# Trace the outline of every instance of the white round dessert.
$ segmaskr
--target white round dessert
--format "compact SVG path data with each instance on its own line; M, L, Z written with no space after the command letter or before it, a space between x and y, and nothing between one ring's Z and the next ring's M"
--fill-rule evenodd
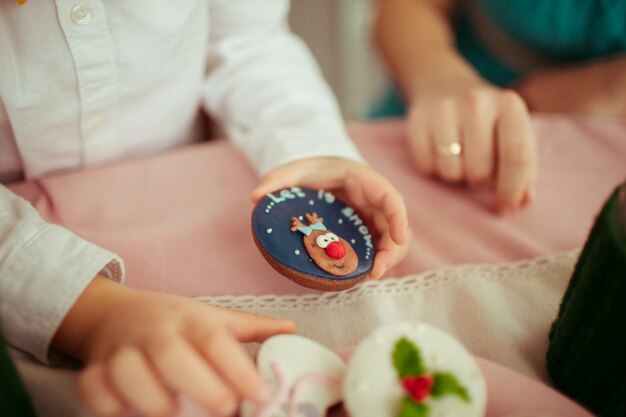
M248 402L243 402L240 417L287 417L291 415L317 417L325 417L329 407L339 403L342 399L342 385L346 364L335 352L312 340L297 335L278 335L269 339L262 344L257 359L257 367L261 375L269 381L274 389L273 398L263 407L258 408Z
M402 323L378 328L359 344L349 361L343 387L344 395L344 405L351 417L404 417L403 414L430 417L483 417L485 413L487 389L483 376L474 358L456 339L442 331L425 324ZM418 401L403 385L402 378L394 365L394 354L398 342L403 339L405 345L418 347L425 379L437 380L442 375L453 375L456 381L464 392L463 396L454 394L441 395L441 390L432 390ZM411 412L401 413L408 398L421 409L420 414L415 414Z

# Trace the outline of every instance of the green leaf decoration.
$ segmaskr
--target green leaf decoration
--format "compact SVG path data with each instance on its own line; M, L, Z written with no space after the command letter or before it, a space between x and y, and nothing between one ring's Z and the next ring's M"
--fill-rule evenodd
M461 385L454 375L447 373L436 373L434 376L434 383L431 391L431 395L436 398L446 395L456 395L466 402L470 402L470 397L465 387Z
M409 397L404 397L400 410L396 417L427 417L429 414L429 407L425 404L421 404L414 401Z
M393 364L398 374L398 377L401 379L407 376L419 376L425 374L425 369L419 349L416 345L406 338L404 337L396 342L393 353Z

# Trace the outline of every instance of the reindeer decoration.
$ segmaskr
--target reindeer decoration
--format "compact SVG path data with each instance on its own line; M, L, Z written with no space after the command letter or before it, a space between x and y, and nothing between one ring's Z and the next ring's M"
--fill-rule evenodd
M300 231L303 235L303 242L308 254L316 265L329 274L337 276L345 276L355 271L358 265L358 257L352 247L346 240L327 230L323 223L324 219L318 216L316 212L304 214L309 225L305 225L296 217L291 217L291 232Z

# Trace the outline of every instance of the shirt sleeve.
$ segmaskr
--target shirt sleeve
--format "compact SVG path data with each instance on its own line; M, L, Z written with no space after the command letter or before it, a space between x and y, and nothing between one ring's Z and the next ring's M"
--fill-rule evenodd
M120 258L114 254L82 239L62 227L45 222L30 204L0 185L0 325L8 342L14 346L31 354L44 363L49 362L49 349L52 338L67 313L92 279L99 273L119 282L124 279L124 267Z
M348 135L335 99L306 45L290 31L287 21L289 0L215 0L210 3L210 37L207 78L204 85L203 98L205 108L221 125L227 135L246 156L259 173L263 174L275 167L299 159L323 156L339 157L364 162Z

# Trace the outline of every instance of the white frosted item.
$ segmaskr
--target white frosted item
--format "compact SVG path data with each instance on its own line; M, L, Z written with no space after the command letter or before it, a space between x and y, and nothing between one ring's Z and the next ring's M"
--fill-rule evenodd
M346 366L344 362L336 353L320 344L309 339L295 335L278 335L269 339L261 346L257 359L257 367L263 377L270 381L274 389L278 387L273 365L279 364L283 371L290 387L293 388L293 384L304 377L314 375L326 375L341 381L344 377ZM332 385L311 383L299 391L295 401L300 404L314 405L320 412L319 416L325 416L328 408L340 402L342 398L342 388L340 383ZM242 404L241 417L253 417L257 411L253 404L247 401ZM281 405L268 414L272 417L288 417L288 408Z
M358 345L350 359L344 382L344 405L351 417L397 417L403 400L408 394L402 387L393 364L393 353L396 343L403 337L408 339L419 348L427 373L431 375L437 372L445 372L453 374L469 394L470 400L466 402L456 395L447 395L437 398L429 397L426 402L430 410L428 415L435 417L483 417L485 413L487 389L485 381L475 360L462 344L446 333L434 327L421 323L402 323L378 328Z

